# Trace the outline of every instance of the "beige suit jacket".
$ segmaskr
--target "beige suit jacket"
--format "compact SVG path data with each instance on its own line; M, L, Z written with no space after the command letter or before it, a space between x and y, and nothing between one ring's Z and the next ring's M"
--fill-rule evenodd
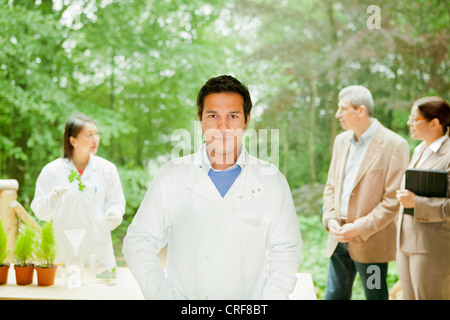
M403 175L409 163L409 149L407 141L379 123L378 127L371 141L364 158L360 166L350 198L348 208L347 223L354 223L360 235L352 239L348 244L350 256L355 261L363 263L381 263L395 260L396 250L396 229L394 220L399 210L399 203L396 197L396 192L400 187ZM345 131L337 136L334 143L332 158L329 170L328 177L324 191L323 222L326 228L328 218L340 219L340 203L345 166L350 144L351 131ZM329 233L326 254L330 258L338 243L334 236Z
M404 215L402 206L400 209L397 225L398 229L398 236L397 240L399 248L408 253L424 253L439 252L450 257L450 175L447 174L447 198L429 198L420 196L416 196L415 201L414 216ZM419 169L445 170L450 173L450 140L447 136L437 152L432 154L420 165ZM419 155L415 155L412 159L410 166L413 167ZM405 185L403 180L402 185Z

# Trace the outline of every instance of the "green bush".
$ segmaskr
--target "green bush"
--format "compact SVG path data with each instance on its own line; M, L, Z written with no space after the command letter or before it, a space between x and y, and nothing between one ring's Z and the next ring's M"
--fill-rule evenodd
M36 244L37 237L34 229L30 225L26 225L22 232L21 231L19 235L16 240L14 250L14 255L16 262L17 260L17 265L22 266L28 266L32 265L33 259L33 255Z
M9 253L9 251L7 247L8 244L8 240L5 228L4 228L1 218L0 220L0 266L3 265L4 265L5 260L6 260Z
M327 232L323 229L320 215L316 215L314 216L299 216L299 226L302 236L303 243L302 252L302 260L299 268L299 272L311 274L314 283L317 299L322 299L325 291L329 260L326 256L325 253L327 237Z
M41 235L41 240L37 248L36 253L36 257L39 262L41 267L50 267L53 263L55 259L57 250L56 238L54 232L53 221L48 221L50 222L46 222L42 228Z

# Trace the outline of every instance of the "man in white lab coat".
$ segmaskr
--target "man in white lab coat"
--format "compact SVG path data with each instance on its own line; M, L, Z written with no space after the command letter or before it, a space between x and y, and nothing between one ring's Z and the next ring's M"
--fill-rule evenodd
M295 210L289 186L284 176L272 165L249 155L241 142L243 134L248 126L252 104L247 88L232 76L221 76L210 79L200 90L197 101L198 116L206 143L195 154L170 161L158 171L124 239L123 252L131 272L137 280L146 299L286 299L295 287L297 270L301 259L300 249L302 242ZM159 265L157 254L167 243L167 275Z

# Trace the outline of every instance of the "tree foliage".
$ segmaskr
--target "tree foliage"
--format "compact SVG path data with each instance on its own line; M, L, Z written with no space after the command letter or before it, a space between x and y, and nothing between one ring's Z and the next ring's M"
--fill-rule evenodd
M251 61L265 61L267 65L278 66L277 74L272 74L261 83L259 74L251 83L269 84L266 97L261 101L265 108L262 120L258 125L262 127L269 125L280 128L282 145L280 169L286 174L291 185L296 188L309 183L325 182L334 138L339 131L338 122L334 117L337 107L337 96L339 89L352 84L364 85L371 90L375 101L375 116L387 127L407 137L408 131L406 124L408 112L413 101L422 96L436 94L448 99L449 87L449 35L447 27L450 21L449 3L438 1L424 1L402 2L375 1L371 4L379 6L381 20L380 29L368 29L367 21L371 15L367 13L368 5L366 1L272 1L268 0L254 1L240 1L239 13L257 20L258 26L252 37ZM283 77L285 81L279 81L278 77Z

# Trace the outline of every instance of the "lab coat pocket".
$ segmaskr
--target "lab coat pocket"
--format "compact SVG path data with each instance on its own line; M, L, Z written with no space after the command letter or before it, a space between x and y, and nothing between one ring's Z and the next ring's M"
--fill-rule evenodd
M248 239L249 243L252 242L255 244L260 243L261 241L266 242L265 241L269 226L268 215L261 212L256 212L238 212L234 214L234 218L235 224L241 237Z
M249 267L255 260L260 260L265 251L266 242L269 226L268 215L263 212L254 212L238 212L233 215L235 223L236 236L234 240L239 242L239 249L243 254L244 257L251 258L248 262ZM243 260L242 263L246 264Z
M238 222L244 225L256 227L263 227L268 225L268 215L263 213L264 212L258 212L252 211L254 212L238 212L234 213L234 219Z

